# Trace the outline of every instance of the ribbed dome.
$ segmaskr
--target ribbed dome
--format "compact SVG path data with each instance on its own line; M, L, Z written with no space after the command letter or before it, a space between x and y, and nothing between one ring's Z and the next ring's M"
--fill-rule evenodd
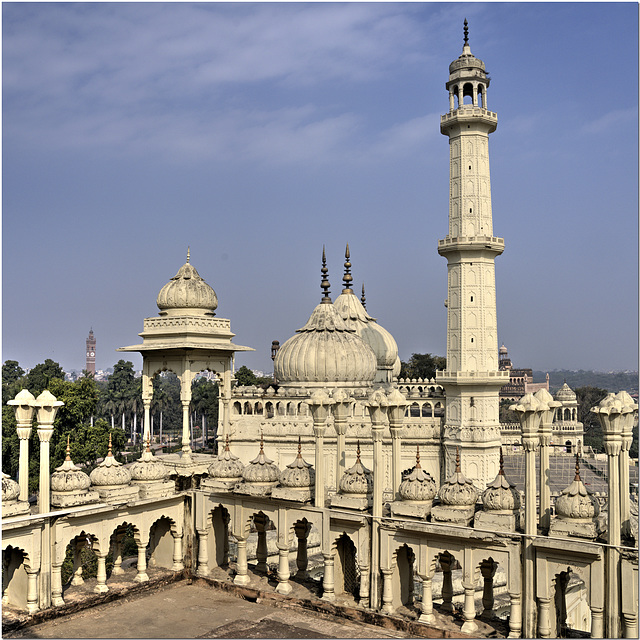
M65 460L61 466L57 467L51 477L51 482L50 486L52 491L63 492L73 492L88 489L91 483L89 476L74 464L70 456L70 448L68 443L67 445L66 456Z
M328 296L329 283L326 279L326 266L323 266L323 286L325 293L321 303L315 308L308 321L297 333L283 344L278 351L274 363L275 376L280 384L286 386L330 386L369 387L375 378L377 361L373 350L356 333L353 329L349 329ZM327 264L323 253L323 265Z
M597 499L589 493L582 481L579 474L579 465L577 455L576 457L576 474L574 480L562 493L556 500L555 505L556 515L562 518L580 520L592 519L598 516L600 509Z
M456 470L448 480L440 488L438 495L443 504L453 506L469 506L476 503L479 493L474 484L461 473L459 454L457 451L456 456Z
M160 315L182 315L186 313L190 315L204 315L213 316L218 304L217 296L214 290L203 279L189 262L190 257L188 251L187 261L178 272L160 291L157 298L157 305L160 310Z
M399 495L403 501L414 502L423 502L433 500L436 494L437 488L435 482L428 472L424 471L420 465L419 448L416 457L416 464L411 472L401 483L398 490Z
M221 480L229 480L242 478L244 467L239 458L231 453L229 447L229 439L227 434L224 450L218 454L208 468L208 473L210 477Z
M339 491L341 494L354 495L366 495L373 492L373 484L372 473L362 465L360 458L360 448L358 443L357 452L357 456L356 463L350 469L346 470L339 482Z
M110 435L108 453L104 460L91 472L90 477L91 484L95 486L116 486L129 484L131 480L131 475L128 469L122 466L113 456L112 451L111 437Z
M302 458L301 451L301 444L299 440L298 447L298 452L294 461L285 468L280 475L280 483L282 487L293 488L307 488L315 485L315 471L310 463L308 463Z
M489 511L511 511L520 509L521 503L521 499L520 494L512 483L508 481L504 473L502 450L500 453L500 468L498 474L492 483L488 484L481 497L484 510Z
M261 435L260 450L258 456L249 463L244 469L242 475L244 482L251 483L274 483L278 481L280 473L278 468L264 453L262 436Z
M15 481L8 475L3 472L2 475L2 502L8 502L13 501L17 499L20 493L20 489L19 484Z
M159 460L154 457L150 449L150 444L147 439L147 446L141 457L130 467L131 479L140 482L150 482L163 480L167 478L169 474L169 468Z
M562 387L558 391L555 395L555 399L560 402L569 402L576 401L577 396L575 392L569 387L565 381Z

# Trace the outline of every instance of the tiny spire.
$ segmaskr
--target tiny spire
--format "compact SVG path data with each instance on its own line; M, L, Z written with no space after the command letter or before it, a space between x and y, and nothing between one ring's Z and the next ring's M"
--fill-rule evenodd
M417 445L416 459L416 463L415 467L417 468L421 468L420 461L419 445Z
M358 439L357 441L357 451L356 449L357 457L357 463L360 463L360 444Z
M188 245L187 254L187 258L186 262L189 263L190 261L190 248Z
M468 45L468 23L466 17L464 20L464 45Z
M112 450L112 436L110 432L109 437L108 450L107 457L113 457Z
M225 448L224 451L230 451L229 446L229 436L230 435L226 434L225 444Z
M366 306L365 289L364 282L362 285L362 289L361 302L363 307L366 311Z
M67 439L66 456L65 460L67 461L71 461L70 452L70 437L68 433Z
M263 440L263 432L261 431L260 449L260 453L262 454L264 453L263 448L264 441Z
M150 445L150 434L147 434L146 447L146 452L151 452Z
M346 262L345 260L344 266L345 270L343 278L344 288L343 292L350 291L351 285L353 279L350 273L351 266L352 266L349 260L350 256L349 245L348 242L346 246L345 256Z
M455 472L457 473L461 473L460 461L459 448L460 447L456 446L456 468Z
M301 455L301 436L299 436L298 441L298 452L297 457L299 458L303 457Z
M504 463L503 452L502 447L500 447L499 468L499 473L497 474L504 476Z
M574 481L581 481L580 474L579 458L579 454L580 453L576 452L576 457L575 474Z
M322 277L321 287L323 290L324 295L321 301L323 303L331 303L331 299L329 295L330 291L329 290L330 284L327 277L328 271L326 264L325 248L323 244L322 265L321 271Z

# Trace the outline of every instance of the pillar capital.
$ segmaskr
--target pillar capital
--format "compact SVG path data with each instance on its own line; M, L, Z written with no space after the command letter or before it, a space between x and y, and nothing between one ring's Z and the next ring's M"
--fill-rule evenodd
M377 389L369 395L368 400L365 404L370 414L373 429L379 428L381 430L384 424L388 406L386 394L381 389Z
M64 402L56 399L48 390L44 390L35 401L35 406L37 410L38 432L42 428L48 428L53 429L53 424L56 415L59 408L64 405Z
M516 404L510 405L509 409L516 412L521 426L523 445L525 439L534 437L537 439L540 426L544 412L549 410L548 404L540 400L530 393L526 393Z
M14 407L15 416L18 428L29 428L29 433L25 438L30 438L31 429L30 429L36 404L36 400L32 394L26 389L22 389L13 400L9 400L7 404ZM19 431L18 433L20 438L23 439Z
M331 412L331 407L336 403L324 390L320 389L312 393L307 403L312 415L315 430L316 427L324 427Z

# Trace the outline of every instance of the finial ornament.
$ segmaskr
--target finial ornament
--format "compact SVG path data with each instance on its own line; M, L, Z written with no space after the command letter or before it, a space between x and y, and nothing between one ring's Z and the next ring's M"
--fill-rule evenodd
M456 446L456 473L461 473L460 461L459 448L460 447Z
M260 453L262 454L264 453L263 446L264 442L263 437L263 432L261 431L260 449Z
M351 266L352 266L349 260L350 256L349 246L347 242L346 248L345 255L346 262L344 263L345 271L343 278L344 288L346 290L350 290L352 281L353 279L350 273Z
M580 475L579 456L579 452L576 452L576 457L575 474L574 481L581 481Z
M186 262L189 263L190 261L190 248L188 245L187 253L187 257Z
M224 451L230 451L229 444L229 436L230 435L226 434L225 443L225 447Z
M146 444L146 452L150 453L151 452L150 445L150 434L147 435Z
M360 460L360 452L361 454L360 448L360 444L358 439L357 441L357 447L356 451L357 455L357 461L359 464Z
M499 475L505 476L504 475L504 463L503 452L502 447L500 447L499 468Z
M108 450L107 457L113 457L112 450L112 436L110 432L109 437Z
M361 302L363 307L366 311L366 306L365 289L364 282L362 285L362 289Z
M322 277L321 287L323 290L324 295L321 301L323 303L331 303L331 299L329 293L330 284L327 277L328 271L326 264L325 248L323 244L322 265L321 271Z
M468 45L468 23L466 17L464 20L464 44L467 45Z
M417 468L421 468L420 461L419 445L417 445L416 459L416 463L415 467Z
M301 436L299 436L298 441L298 452L297 457L299 458L303 457L301 455Z
M65 460L67 461L71 461L70 452L70 437L68 433L67 439L66 456Z

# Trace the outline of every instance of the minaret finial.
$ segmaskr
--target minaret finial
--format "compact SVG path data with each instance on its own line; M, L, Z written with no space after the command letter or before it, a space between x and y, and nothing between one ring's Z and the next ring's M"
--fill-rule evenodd
M298 452L297 456L298 458L302 458L301 453L301 436L299 436L298 441Z
M264 442L263 437L263 432L261 431L260 449L260 454L262 454L264 453L263 446Z
M351 291L351 284L353 279L350 273L351 266L352 266L349 260L350 256L349 245L348 242L346 246L345 257L345 261L344 266L345 270L343 278L344 287L343 292L344 293Z
M464 20L464 45L467 46L468 46L468 23L466 17Z
M150 434L147 434L146 445L146 452L150 453L151 452L150 445Z
M576 452L576 457L575 474L574 481L581 481L580 475L579 456L579 452Z
M499 475L505 476L504 475L504 463L503 452L502 447L500 447L499 468Z
M362 285L362 289L361 302L364 309L366 310L366 306L365 289L364 282Z
M321 287L323 290L324 295L320 303L331 303L331 299L329 295L330 291L329 290L330 284L327 277L328 271L326 264L325 248L323 244L322 265L321 271L322 277Z
M460 447L456 446L456 468L455 472L457 473L461 473L460 458L459 452L459 448Z
M357 457L357 463L360 463L360 443L358 439L357 441L357 451L356 449Z
M67 439L66 456L65 460L67 461L71 461L70 452L70 436L68 433Z
M109 436L108 449L107 457L113 457L112 450L112 436L110 432Z
M226 434L225 444L225 448L224 451L230 451L229 446L229 436L230 435Z
M417 468L421 468L420 461L419 445L417 445L416 459L416 463L415 467Z
M187 254L187 258L186 262L189 263L190 261L190 248L188 245Z

